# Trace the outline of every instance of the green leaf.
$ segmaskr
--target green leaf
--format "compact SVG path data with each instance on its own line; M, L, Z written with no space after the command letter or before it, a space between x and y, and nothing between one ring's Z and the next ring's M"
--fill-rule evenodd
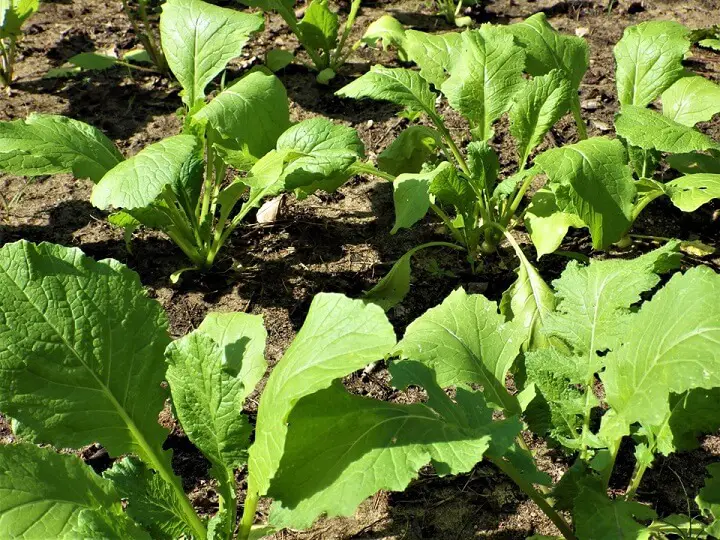
M274 148L279 137L290 125L288 101L286 91L281 81L274 75L261 69L250 72L221 92L207 105L194 115L194 119L207 123L226 140L222 144L256 159L258 159Z
M160 20L160 33L164 53L171 70L183 88L182 97L189 110L204 99L206 86L224 69L229 61L239 56L250 35L262 29L264 24L262 17L212 5L200 0L169 0L163 4Z
M698 42L698 44L702 47L708 48L712 49L716 51L720 51L720 39L704 39Z
M39 8L39 0L6 0L6 2L0 2L0 39L12 36L17 36L21 35L21 29L23 25Z
M669 414L669 398L671 393L679 394L695 388L709 389L720 385L720 351L716 345L720 340L720 305L715 301L720 291L720 277L707 267L700 266L689 270L684 274L676 274L650 301L645 303L637 314L623 329L623 346L609 353L605 358L607 367L602 377L606 392L606 400L612 408L613 416L605 416L602 428L614 434L637 421L646 427L660 425Z
M51 443L58 448L77 448L99 441L113 456L134 453L153 464L167 433L156 421L164 403L165 392L161 386L165 370L162 354L169 341L166 316L159 303L147 297L137 274L114 260L95 262L76 249L47 244L36 245L22 241L3 246L0 250L0 311L2 321L0 340L0 411L21 422L37 435L38 441Z
M589 64L589 49L586 41L579 37L558 33L547 21L546 15L542 12L531 16L524 21L505 27L506 31L512 33L526 52L526 72L535 77L545 75L554 70L560 70L569 81L573 90L578 89Z
M0 123L0 170L11 174L27 176L67 173L71 173L78 178L88 178L97 183L103 175L124 159L115 146L102 132L87 124L61 116L32 114L27 119Z
M712 526L716 532L720 525L717 520L720 520L720 463L709 464L707 470L710 478L706 479L704 487L700 490L698 495L695 500L698 506L705 517L712 518L716 520Z
M446 205L450 205L454 207L458 213L465 213L470 214L475 211L476 200L476 196L473 192L471 187L467 181L459 176L456 168L441 165L442 169L436 174L434 174L429 187L429 192L434 196L436 200Z
M713 199L720 198L720 174L709 174L697 173L683 176L679 178L666 183L667 192L675 206L686 212L691 212Z
M104 70L112 67L116 65L118 60L116 57L95 53L81 53L72 57L68 61L68 63L87 70Z
M542 188L535 193L525 215L524 221L537 252L538 259L544 255L552 253L559 248L570 227L578 228L587 227L586 223L571 211L566 212L559 209L555 193L547 188Z
M81 511L78 516L78 524L74 532L79 538L106 539L110 540L118 538L131 540L151 540L151 536L134 522L126 518L118 520L118 516L101 513L86 509Z
M438 34L431 34L414 30L405 31L407 54L409 59L419 66L422 77L439 89L448 77L454 64L458 61L462 53L463 47L462 33L450 32Z
M369 99L389 101L402 106L410 113L424 113L431 116L436 115L435 108L436 94L431 91L428 83L419 73L408 69L397 68L393 69L375 65L368 72L336 92L337 96L359 99L367 98Z
M698 436L707 433L712 433L720 429L720 417L717 413L717 405L720 400L720 387L709 390L697 388L683 394L671 394L669 406L671 413L664 423L657 430L653 429L656 440L658 451L665 455L675 452L691 450L699 446Z
M267 51L265 65L273 72L277 72L283 69L292 63L295 59L294 54L286 50L278 48Z
M330 52L334 48L337 41L339 24L338 19L338 15L330 10L328 6L327 0L312 0L306 10L303 18L299 25L302 35L303 45L321 52Z
M616 81L619 100L624 109L626 105L644 107L652 102L674 83L683 76L684 70L681 62L691 45L688 38L689 30L681 24L671 21L649 21L625 29L622 39L614 46L614 55L616 63Z
M94 188L91 197L91 203L102 210L111 207L129 210L146 207L156 201L166 187L170 186L176 195L183 194L188 187L194 194L186 206L193 208L192 201L199 195L202 167L201 141L193 135L177 135L149 145L134 156L116 166L101 179Z
M579 217L589 228L592 238L593 247L597 249L604 248L620 239L628 229L632 221L632 212L636 191L630 167L626 163L626 155L622 142L601 137L596 137L559 148L551 149L536 157L535 162L548 176L551 189L555 196L556 203L561 212L573 214Z
M301 398L329 387L332 382L385 356L395 346L395 334L382 309L374 304L367 304L361 300L352 300L338 294L321 293L315 296L303 326L281 360L274 368L268 380L260 400L256 425L255 441L250 450L249 469L249 489L265 494L280 465L284 450L288 427L287 420L293 408Z
M114 463L113 467L103 473L103 477L112 482L113 486L127 502L126 511L131 518L142 525L155 539L165 539L169 540L192 534L192 532L183 521L183 512L178 502L176 492L159 476L137 459L132 457L127 457Z
M333 191L348 179L347 169L364 155L364 146L356 131L349 127L336 124L325 118L319 117L305 120L293 126L281 135L277 143L277 152L288 152L293 155L285 170L284 176L287 189L298 189L302 194L307 195L319 189L329 192Z
M615 125L618 135L626 140L632 145L647 149L653 149L674 154L708 150L709 149L720 150L720 145L702 133L690 127L685 126L674 121L669 118L649 109L629 105L624 107L615 120Z
M483 385L485 398L494 406L501 407L511 413L519 413L520 408L516 398L505 389L505 376L519 352L523 339L518 336L520 324L516 322L506 322L505 317L499 314L497 305L481 295L468 295L461 287L449 295L440 306L431 309L409 325L403 338L397 345L396 351L402 359L409 359L423 363L436 373L438 384L443 387L475 383Z
M704 154L696 153L687 153L685 154L676 154L667 156L667 162L672 168L684 174L707 173L716 174L720 174L720 157L716 157Z
M442 143L440 134L435 130L425 126L416 125L409 127L400 133L396 139L378 156L377 160L379 168L384 171L396 176L405 173L419 173L426 160L435 153Z
M521 250L516 250L520 263L516 271L518 279L503 293L500 305L500 313L509 320L516 321L524 336L521 350L526 351L547 346L548 342L543 332L546 319L554 311L556 302L553 292L545 282L534 267L527 259Z
M379 490L402 491L416 475L421 467L431 461L440 475L467 473L491 446L508 448L522 427L516 418L495 423L481 393L459 388L455 403L443 391L428 368L415 362L405 361L391 365L394 385L404 388L410 385L422 387L429 393L427 403L400 405L353 395L347 392L340 382L302 399L290 414L284 457L268 492L277 502L270 516L271 523L279 527L307 528L322 512L331 517L337 515L351 515L360 502ZM318 451L318 441L322 441L322 452Z
M665 91L662 95L663 114L678 123L691 127L698 123L711 120L715 114L720 113L720 86L701 76L691 76L681 78Z
M391 46L397 48L399 58L404 61L407 60L405 31L401 23L396 19L389 15L382 15L380 18L370 24L362 37L360 41L372 47L376 47L379 40L384 50Z
M415 174L400 174L393 183L393 196L395 211L395 223L390 234L395 234L399 229L411 227L425 216L430 207L430 186L438 177L456 174L454 167L448 162L441 162L434 170Z
M53 451L28 444L2 444L0 448L0 491L4 494L0 500L0 529L4 537L21 539L58 538L73 537L78 527L78 518L81 512L88 510L95 514L106 514L118 522L124 519L120 498L111 483L97 475L76 456L58 454Z
M603 493L583 487L575 500L574 519L576 531L579 538L591 538L595 540L637 540L650 538L646 527L637 522L635 518L646 520L650 520L657 517L656 513L649 507L636 502L631 502L620 499L611 500Z
M490 191L495 186L500 168L499 158L495 150L486 142L473 141L467 147L468 165L471 175L471 179L477 191Z
M509 114L511 124L510 131L517 141L519 161L522 167L526 164L530 154L535 147L542 142L545 135L550 129L568 110L570 102L570 85L568 81L559 70L553 70L546 75L533 77L516 96Z
M467 31L462 33L463 47L461 56L452 68L450 76L442 85L442 89L451 107L468 119L474 138L482 143L492 136L492 124L511 107L513 96L524 86L523 73L525 54L523 49L515 44L511 35L489 26L484 26L478 31Z

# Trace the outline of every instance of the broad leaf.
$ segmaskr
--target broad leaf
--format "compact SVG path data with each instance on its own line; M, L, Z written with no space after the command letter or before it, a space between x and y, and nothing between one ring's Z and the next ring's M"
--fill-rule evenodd
M413 125L401 132L398 136L377 158L379 168L384 171L396 176L405 173L419 173L424 163L435 153L437 148L441 146L441 135L435 130L425 126Z
M3 318L0 335L0 411L21 422L36 434L38 441L51 443L55 446L76 448L95 442L103 444L111 455L134 453L149 461L149 451L159 451L167 432L156 422L166 397L161 385L165 370L162 354L169 341L166 317L160 305L147 297L137 275L113 259L97 263L76 249L47 244L36 245L21 241L0 248L0 312Z
M662 94L663 114L678 123L691 127L698 123L711 120L715 114L720 113L720 86L701 76L682 77Z
M347 180L349 173L346 172L349 167L364 155L364 146L356 131L349 127L336 124L325 118L312 118L296 124L282 134L277 142L277 152L287 152L293 155L284 172L285 185L287 189L299 189L304 194L310 194L319 188L330 193Z
M433 170L416 174L400 174L393 183L393 196L395 212L395 223L390 234L395 234L399 229L411 227L425 216L430 207L430 188L436 177L456 174L453 166L448 162L443 162Z
M151 534L153 539L165 539L170 540L186 535L190 536L192 532L183 521L183 511L179 504L176 493L168 484L136 458L127 457L116 462L111 469L104 472L103 477L111 481L113 486L127 502L126 511L131 518L142 525Z
M169 0L163 4L160 22L160 31L163 49L168 65L183 88L183 102L192 110L205 96L205 88L226 66L229 61L239 56L251 33L261 30L264 24L262 17L212 5L201 0Z
M118 58L111 56L95 53L81 53L68 59L68 63L83 69L92 70L104 70L113 67L117 64Z
M542 188L535 193L525 215L524 221L537 252L538 259L544 255L552 253L559 248L570 227L577 228L587 227L586 223L571 210L561 211L554 192L547 188Z
M587 488L582 488L575 500L574 517L576 531L579 538L591 538L595 540L636 540L650 538L645 526L637 522L635 518L646 520L654 519L657 515L651 508L636 502L632 502L621 499L612 500L608 498L606 494Z
M438 90L447 78L453 65L460 58L462 51L462 34L455 32L450 32L438 34L431 34L414 30L405 31L407 53L410 60L417 64L420 69L420 73L424 79L433 84Z
M329 9L327 0L312 0L305 12L303 19L298 25L301 31L304 45L320 52L327 51L334 49L338 36L339 23L337 14L333 12Z
M476 140L485 142L492 134L492 125L500 116L510 108L514 96L522 87L524 83L522 76L524 66L525 54L522 48L514 44L512 36L490 26L483 26L480 30L462 32L462 54L453 66L449 77L442 85L442 90L451 106L470 121L471 130Z
M526 54L526 71L531 75L536 77L548 74L551 70L560 70L571 84L573 91L578 89L589 64L589 49L585 40L579 37L558 33L547 21L545 13L537 13L524 21L505 27L505 30L513 34L525 50Z
M6 0L0 3L0 39L12 36L17 36L21 35L21 29L26 20L38 10L39 6L39 0Z
M621 113L616 117L615 125L618 135L634 146L676 154L708 150L709 149L720 150L720 145L702 133L692 128L678 123L669 118L649 109L630 105L623 107Z
M401 60L406 61L406 39L405 30L400 22L390 15L383 15L371 23L367 28L360 41L372 47L376 47L379 40L384 50L391 46L396 48L399 56Z
M424 113L431 116L435 114L435 100L437 96L430 89L428 82L418 73L408 69L396 68L392 69L376 65L368 72L336 92L338 96L360 99L365 98L388 101L402 106L412 113Z
M672 168L684 174L707 173L716 174L720 174L720 157L716 157L709 155L697 153L676 154L667 156L667 162Z
M700 173L687 175L671 181L665 184L668 193L674 205L683 211L687 212L691 212L713 199L720 198L720 174L705 174Z
M626 164L626 157L624 148L621 141L598 137L581 141L575 144L549 150L535 158L535 162L549 177L549 186L555 195L555 201L561 212L573 214L579 217L589 228L595 249L604 248L620 239L631 225L632 210L636 192L631 170Z
M682 61L691 44L688 38L688 29L681 24L671 21L649 21L625 29L622 39L614 46L614 55L616 62L616 81L619 100L624 109L626 105L644 107L651 103L683 75Z
M385 356L395 344L394 330L379 306L349 299L341 295L321 293L315 296L304 324L290 347L270 375L260 400L256 425L255 441L250 449L249 470L249 489L265 494L280 465L284 450L288 427L287 420L293 408L301 398L327 388L336 380Z
M0 123L0 170L14 175L33 176L52 174L71 173L78 178L89 178L96 183L111 169L124 159L112 142L97 129L89 125L63 116L32 114L27 119Z
M471 174L471 180L475 187L476 191L491 191L495 185L497 180L500 167L499 158L496 151L486 142L472 141L467 147L467 161L469 170Z
M321 512L330 516L351 514L360 502L380 489L401 491L417 476L419 468L431 461L440 475L463 473L470 470L491 446L505 450L511 445L521 426L517 419L493 422L491 409L487 407L482 395L459 387L455 404L435 382L433 374L427 367L410 360L391 365L394 385L402 388L412 385L424 388L428 394L428 403L400 405L349 394L338 381L330 387L302 399L291 413L285 451L276 476L268 493L277 501L270 518L274 525L306 529Z
M559 70L553 70L546 75L533 77L516 96L509 114L511 124L510 131L517 142L520 167L524 167L532 150L541 143L545 135L556 122L568 111L570 100L570 85L568 81Z
M179 196L188 193L186 208L194 208L193 202L197 200L199 193L202 169L201 141L193 135L177 135L150 145L128 160L124 161L108 172L94 188L91 197L91 203L102 210L111 207L129 210L146 207L156 201L166 187L170 187L175 194Z
M711 527L709 534L716 536L720 531L720 463L715 463L708 466L707 470L710 476L705 482L704 486L700 491L695 501L705 517L715 520Z
M76 456L58 454L51 450L28 444L1 444L0 449L0 491L3 495L0 499L0 530L4 537L22 539L58 538L73 537L78 528L78 517L83 510L88 510L95 514L107 514L114 520L119 522L127 519L123 514L120 498L111 483L97 475Z
M720 291L720 277L707 267L700 266L676 275L648 302L644 304L638 313L623 330L623 346L609 353L605 359L607 367L602 377L606 392L606 399L615 414L604 417L603 428L614 434L635 422L648 426L659 425L669 414L669 398L671 393L680 394L695 388L709 389L720 385L720 351L716 345L720 340L720 305L715 301Z
M402 358L420 362L432 369L436 374L438 384L442 387L474 383L481 384L487 400L494 406L503 408L511 414L520 412L516 398L505 389L505 376L520 350L523 340L518 331L520 326L518 322L506 322L505 317L499 314L497 305L481 295L469 295L461 288L450 294L441 305L431 309L409 325L403 338L397 345L396 351Z
M653 429L658 451L665 455L679 451L691 450L699 446L698 437L703 434L716 432L720 427L720 417L717 413L717 405L720 400L720 387L709 390L698 388L682 394L671 394L669 406L671 412L659 429Z
M254 70L221 92L206 106L195 115L195 120L206 121L227 141L222 141L224 146L230 145L233 150L238 150L257 160L274 148L278 137L290 126L288 102L286 90L278 78L264 70Z

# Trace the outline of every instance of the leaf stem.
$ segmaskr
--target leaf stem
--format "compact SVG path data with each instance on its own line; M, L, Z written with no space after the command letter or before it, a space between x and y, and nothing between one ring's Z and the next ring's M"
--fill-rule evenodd
M450 232L454 239L464 246L465 246L465 249L469 249L468 243L465 237L452 223L448 215L438 206L434 203L430 202L430 207L441 219Z
M579 97L579 94L576 94L571 100L571 109L577 128L579 140L584 140L588 138L587 130L586 126L582 117L581 108Z
M543 512L555 525L566 540L576 540L576 537L571 527L549 503L541 493L535 489L532 483L525 479L517 469L507 461L501 458L495 458L489 457L487 458L512 480L517 484L519 488L531 498Z
M252 526L254 522L259 496L257 492L254 490L252 491L248 491L244 503L243 513L241 519L238 534L238 540L248 540Z
M466 161L440 116L434 110L429 116L440 132L456 160L463 173L470 177L472 176Z
M646 462L638 460L635 465L635 466L628 489L625 495L625 500L629 501L634 497L641 482L644 474L648 467L648 465Z
M349 167L350 171L355 174L367 174L372 175L385 180L392 182L396 179L396 176L385 172L378 169L369 162L356 162Z
M353 0L351 6L344 28L342 35L334 52L331 56L330 67L335 70L344 64L346 56L342 54L346 41L354 24L358 12L361 4L361 0Z

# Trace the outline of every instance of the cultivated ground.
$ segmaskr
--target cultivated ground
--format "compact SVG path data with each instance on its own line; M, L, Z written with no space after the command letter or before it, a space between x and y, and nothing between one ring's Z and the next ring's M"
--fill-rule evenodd
M342 292L352 297L371 287L409 247L444 236L434 221L390 237L393 215L391 186L379 180L358 176L333 195L312 196L301 203L288 198L277 223L270 225L249 224L239 229L213 274L186 274L180 286L170 287L168 274L185 265L182 253L161 235L144 231L135 236L132 254L126 251L121 232L105 222L105 214L89 204L90 183L59 175L26 186L25 180L0 175L0 188L6 199L19 198L0 218L0 244L22 238L78 246L95 259L113 257L131 266L168 312L175 338L195 328L209 311L244 311L263 315L269 334L266 355L271 366L278 361L304 320L311 298L318 292ZM100 49L130 50L138 44L117 0L47 0L28 25L17 68L17 81L9 97L0 93L0 121L22 118L31 112L63 114L98 126L129 155L181 129L179 90L165 77L115 70L68 79L43 79L44 74L77 53ZM481 464L469 475L441 480L429 469L402 494L380 493L362 505L353 518L320 521L310 532L280 532L277 538L512 539L554 532L551 523L510 481L490 465ZM590 135L610 134L616 110L612 48L626 26L652 19L673 19L694 28L720 21L720 0L615 1L608 12L608 0L496 0L470 10L475 22L512 23L543 10L558 31L583 35L591 45L591 64L580 91ZM323 115L358 129L370 158L382 151L405 126L393 105L337 99L332 93L374 64L397 65L395 54L360 48L329 87L318 85L306 68L291 67L278 74L288 90L294 120ZM409 299L389 313L399 335L406 325L459 285L497 300L514 278L515 259L510 251L489 257L473 276L456 253L436 252L419 259ZM686 511L702 481L706 463L720 459L720 436L709 436L699 450L659 461L640 486L640 498L652 502L661 515ZM720 248L720 205L714 202L686 215L660 199L646 210L633 232L701 241ZM174 464L198 508L213 512L217 503L205 460L177 429L167 442L176 451ZM357 39L371 21L388 12L407 25L426 31L450 31L430 1L365 1L355 29ZM264 51L274 47L296 48L297 42L278 17L268 18L265 31L251 40L243 57L233 62L230 80L249 67L263 62ZM375 372L352 375L345 383L355 392L387 400L404 399L389 385L382 365ZM563 248L597 257L634 255L655 246L641 243L624 252L593 253L585 230L571 234ZM720 54L695 49L687 64L698 73L720 83ZM557 479L568 466L565 456L547 449L541 441L528 441L543 456L542 465ZM569 117L551 131L541 149L575 140L575 129ZM494 139L503 167L510 170L516 157L502 125ZM548 282L559 275L567 259L551 255L537 262L543 276ZM95 445L81 454L99 470L109 465L109 457ZM625 486L633 467L629 452L617 461L622 465L612 484ZM469 135L461 119L447 111L453 135L459 140ZM720 256L686 260L686 265L707 264L720 270ZM720 140L720 119L700 127ZM10 440L10 433L0 416L0 439ZM346 14L349 3L340 1L339 10ZM169 415L161 421L174 425ZM250 400L250 415L257 403Z

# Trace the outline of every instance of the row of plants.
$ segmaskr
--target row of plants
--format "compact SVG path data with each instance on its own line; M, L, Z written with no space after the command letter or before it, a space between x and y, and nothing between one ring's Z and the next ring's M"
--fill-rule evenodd
M541 13L517 24L437 34L408 30L387 15L369 29L364 42L394 47L409 67L376 67L336 92L344 98L386 100L401 106L411 124L371 163L356 130L319 117L292 124L285 89L271 70L260 66L229 83L213 84L263 24L261 17L193 0L169 0L162 5L158 55L182 87L183 132L152 144L127 159L101 131L74 119L42 113L0 124L0 171L30 177L66 173L94 182L91 200L130 240L139 226L160 230L184 252L190 264L171 275L175 281L186 268L210 270L235 229L266 199L287 192L303 198L319 190L333 192L355 175L373 175L392 183L396 231L413 226L431 212L442 222L449 239L413 247L362 300L329 293L315 296L303 327L263 387L255 426L240 411L266 372L263 318L242 313L210 313L197 330L172 342L161 305L147 296L136 273L114 260L94 262L76 249L20 241L0 249L0 411L10 419L19 444L0 446L0 531L7 537L164 538L259 538L281 528L307 529L320 515L347 515L378 490L402 491L428 462L440 476L466 473L484 458L495 464L533 500L565 538L706 538L720 535L720 469L715 465L696 500L700 514L661 516L634 500L639 484L657 457L697 447L698 435L719 430L720 368L720 277L707 266L679 272L683 243L676 240L635 259L569 263L561 277L548 286L512 235L523 224L539 256L557 251L570 228L587 228L597 251L632 241L631 225L649 203L663 196L688 213L720 195L720 145L695 127L720 112L720 86L685 69L683 62L697 36L676 22L648 22L627 29L615 48L618 111L615 137L588 137L577 93L589 62L585 40L556 32ZM385 313L410 291L411 257L423 248L447 248L465 252L470 269L507 244L518 258L517 279L498 303L460 289L413 322L399 341ZM211 463L219 499L219 511L208 519L197 515L161 446L168 434L156 421L167 397L187 436ZM326 3L313 1L299 23L290 4L269 2L259 7L277 10L301 38L319 72L337 70L359 3L354 2L343 33ZM395 404L353 395L343 388L342 377L384 359L396 388L419 387L428 395L423 403ZM558 483L540 471L522 432L540 436L575 460ZM507 113L517 150L517 171L500 179L499 157L490 142L499 119ZM74 456L58 454L35 444L77 449L97 441L118 461L100 477ZM609 484L623 440L634 444L635 470L623 496L609 497ZM549 129L569 113L577 126L578 142L537 152ZM471 141L454 140L442 116L448 106L468 121ZM259 497L274 499L268 524L254 523ZM248 474L244 500L239 502L235 474L241 468ZM677 171L676 179L662 182L661 166ZM321 46L313 26L326 29Z

